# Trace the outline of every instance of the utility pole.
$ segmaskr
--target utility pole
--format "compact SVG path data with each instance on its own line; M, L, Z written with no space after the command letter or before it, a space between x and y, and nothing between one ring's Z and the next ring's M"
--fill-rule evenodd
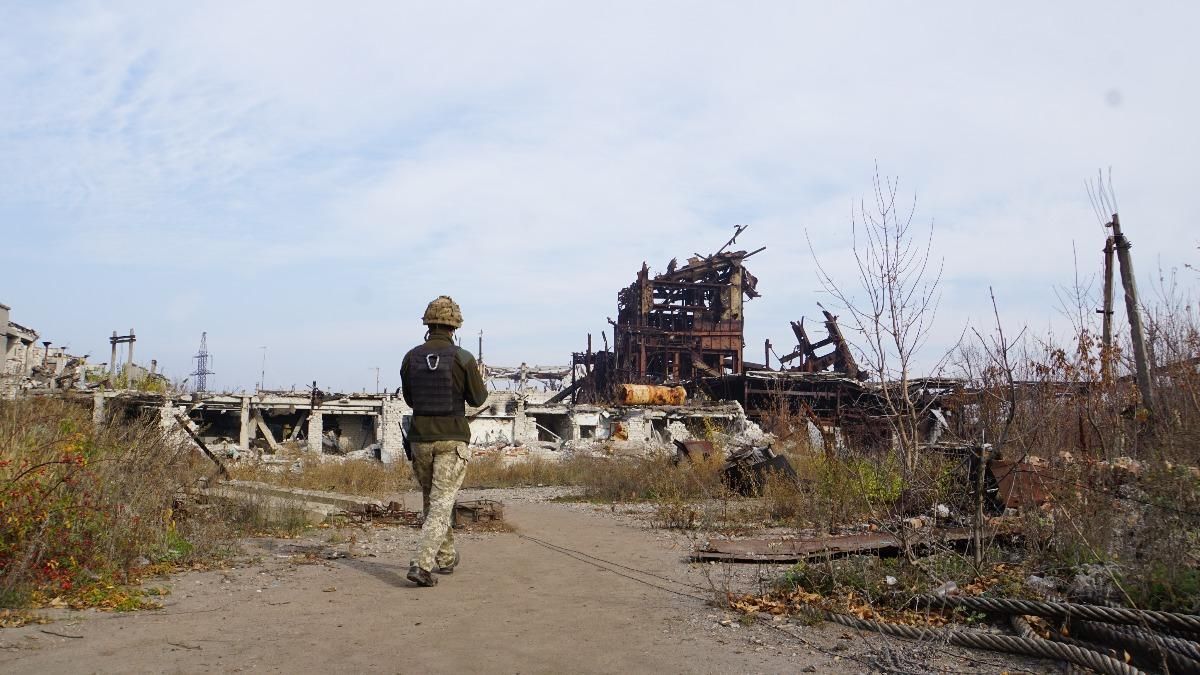
M261 390L265 389L265 367L267 346L259 346L262 351L262 357L260 377L260 381L258 389Z
M1152 387L1146 347L1140 314L1136 282L1130 254L1131 243L1125 238L1121 230L1118 214L1114 212L1111 221L1107 224L1113 231L1112 239L1120 266L1120 271L1128 320L1130 325L1130 334L1136 369L1136 376L1142 407L1153 413Z
M368 368L368 370L375 370L375 385L376 383L375 393L378 394L380 393L380 367L377 366Z

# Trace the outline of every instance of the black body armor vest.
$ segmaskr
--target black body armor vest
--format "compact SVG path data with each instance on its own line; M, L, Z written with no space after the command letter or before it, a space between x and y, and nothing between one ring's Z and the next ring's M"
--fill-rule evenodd
M413 402L414 415L438 416L465 415L465 406L462 392L456 392L454 387L453 372L458 347L452 345L435 349L428 348L423 345L416 348L410 353L408 365L409 382L412 390L408 393Z

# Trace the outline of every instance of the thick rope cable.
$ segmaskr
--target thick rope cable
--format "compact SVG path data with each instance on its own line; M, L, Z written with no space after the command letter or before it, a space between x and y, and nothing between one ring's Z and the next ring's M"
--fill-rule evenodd
M913 598L913 604L919 606L954 607L965 607L973 610L1003 614L1015 614L1062 618L1081 619L1094 621L1190 631L1200 631L1200 616L1157 611L1128 609L1082 604L976 597L962 597L923 595Z
M1071 624L1073 632L1090 639L1108 644L1118 644L1129 652L1138 654L1145 665L1153 664L1157 667L1165 660L1171 673L1200 673L1200 662L1170 649L1160 637L1151 633L1137 633L1126 631L1119 631L1107 624L1087 621L1078 621Z
M1159 632L1147 633L1143 628L1123 625L1110 624L1105 626L1115 632L1153 638L1161 641L1164 646L1171 650L1194 660L1200 661L1200 644L1194 641Z
M857 629L874 631L912 640L940 640L960 646L1069 662L1108 675L1146 675L1142 671L1119 660L1078 646L1054 642L1038 638L1028 638L972 631L953 630L943 631L925 628L868 621L845 615L825 612L824 616L828 620Z
M1024 616L1012 615L1009 621L1019 637L1031 639L1049 639L1053 641L1071 645L1090 650L1122 661L1122 654L1114 648L1104 645L1092 643L1064 636L1051 632L1050 638L1041 638Z

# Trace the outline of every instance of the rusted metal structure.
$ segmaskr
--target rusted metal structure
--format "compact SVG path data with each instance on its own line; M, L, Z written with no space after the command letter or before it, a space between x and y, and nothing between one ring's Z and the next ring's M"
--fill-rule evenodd
M799 364L786 370L814 373L830 369L845 376L862 381L868 379L868 373L859 368L837 322L837 317L826 310L822 310L825 317L826 338L814 343L809 339L805 330L803 317L799 322L792 321L791 326L797 340L797 345L794 351L780 358L780 367L783 371L785 365L799 358ZM825 355L818 355L816 350L833 345L833 350Z
M618 293L618 319L614 323L615 366L613 375L622 383L680 383L704 376L712 377L743 373L744 322L743 301L759 296L756 278L743 266L746 259L763 250L727 252L723 250L736 239L736 235L720 251L708 256L693 256L681 267L672 259L665 273L652 276L644 263L635 282Z

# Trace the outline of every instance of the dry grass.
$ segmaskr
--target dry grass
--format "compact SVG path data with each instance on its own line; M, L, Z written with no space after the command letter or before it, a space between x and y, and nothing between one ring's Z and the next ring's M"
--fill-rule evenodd
M526 487L547 485L556 486L569 486L578 485L585 475L587 470L584 462L579 458L562 461L547 460L535 457L523 461L507 462L500 453L472 458L469 464L463 486L469 488Z
M415 488L416 484L409 464L402 461L388 466L372 460L350 460L328 459L297 452L292 454L280 454L273 463L245 462L230 466L231 477L236 479L258 481L287 487L328 491L379 498Z

